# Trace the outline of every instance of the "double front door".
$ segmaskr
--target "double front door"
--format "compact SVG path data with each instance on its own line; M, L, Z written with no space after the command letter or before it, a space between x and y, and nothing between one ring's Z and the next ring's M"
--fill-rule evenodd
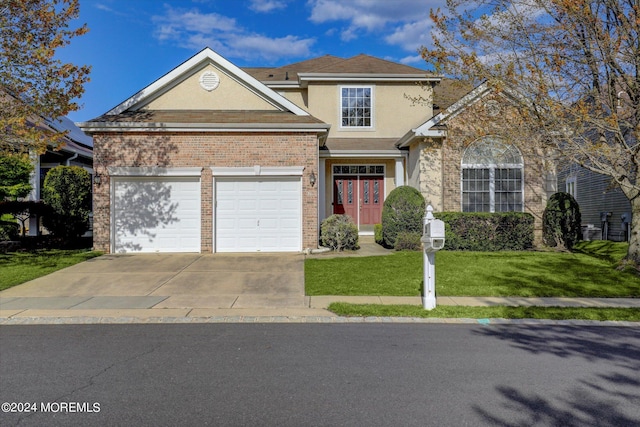
M384 199L384 185L383 176L334 176L334 189L333 210L334 214L346 214L352 217L361 230L363 226L376 224L381 222L381 216Z

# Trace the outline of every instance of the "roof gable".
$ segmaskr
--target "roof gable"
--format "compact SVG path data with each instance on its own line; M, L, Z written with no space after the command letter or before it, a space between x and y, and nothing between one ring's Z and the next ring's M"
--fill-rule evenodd
M445 136L445 131L441 126L451 119L457 116L476 103L482 100L495 91L484 81L452 104L449 100L450 105L440 113L434 116L416 128L410 131L398 141L397 146L404 147L411 143L412 140L417 137L441 137ZM509 98L514 96L513 92L508 90L504 90L500 93L504 97ZM464 84L457 89L464 90Z
M145 107L199 71L211 66L239 84L256 96L279 111L287 111L299 116L307 116L307 112L263 84L255 78L209 48L205 48L195 55L157 80L106 113L108 115L117 115L127 111L136 111Z

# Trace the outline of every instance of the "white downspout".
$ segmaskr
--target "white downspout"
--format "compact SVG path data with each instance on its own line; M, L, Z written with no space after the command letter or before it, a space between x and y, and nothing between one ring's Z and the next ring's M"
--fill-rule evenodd
M66 160L66 166L70 166L70 163L71 161L76 159L79 155L76 151L76 153L74 155Z

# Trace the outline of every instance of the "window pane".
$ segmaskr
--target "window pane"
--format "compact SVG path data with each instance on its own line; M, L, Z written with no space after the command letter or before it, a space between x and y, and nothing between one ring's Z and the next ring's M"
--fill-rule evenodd
M349 127L371 127L371 104L370 100L371 92L371 88L342 88L342 99L341 103L342 107L342 126Z

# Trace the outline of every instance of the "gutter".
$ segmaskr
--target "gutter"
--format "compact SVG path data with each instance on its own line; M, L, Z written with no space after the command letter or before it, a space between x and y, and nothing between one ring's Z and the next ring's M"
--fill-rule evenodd
M330 128L329 124L279 124L247 123L165 123L127 122L123 123L113 122L104 123L100 122L84 122L78 124L85 133L110 132L160 131L187 132L245 132L249 131L254 132L258 131L269 132L298 132L303 131L319 133L327 133Z

